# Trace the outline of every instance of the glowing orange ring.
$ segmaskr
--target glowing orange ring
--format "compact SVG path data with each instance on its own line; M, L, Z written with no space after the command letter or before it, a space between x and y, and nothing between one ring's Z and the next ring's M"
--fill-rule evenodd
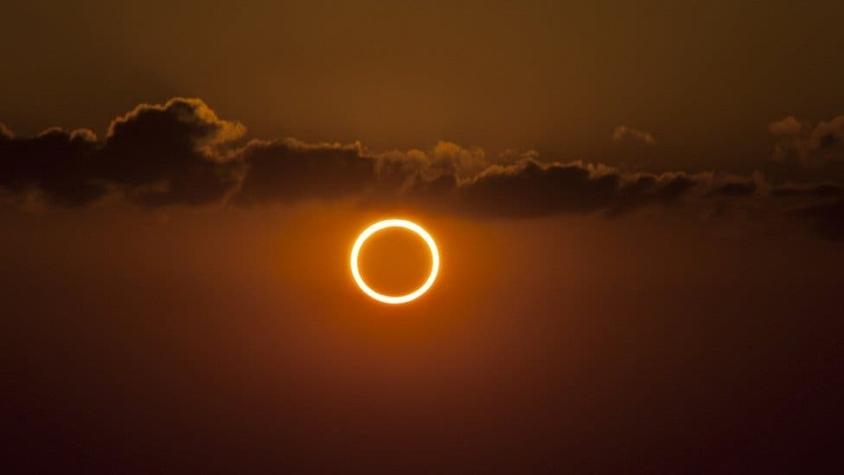
M362 291L373 299L389 304L402 304L414 300L427 292L434 282L438 274L440 263L439 253L436 244L430 234L418 225L410 221L402 219L387 219L372 224L359 235L352 248L350 259L351 271L355 281ZM389 228L401 228L414 232L423 239L428 246L432 257L431 269L427 279L419 288L407 294L395 296L381 294L368 286L361 276L358 265L360 251L366 240L376 233Z

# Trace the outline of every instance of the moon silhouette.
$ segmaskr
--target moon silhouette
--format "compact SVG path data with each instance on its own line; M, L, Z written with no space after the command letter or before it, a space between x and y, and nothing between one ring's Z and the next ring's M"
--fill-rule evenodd
M414 300L426 293L436 280L439 270L440 262L439 251L433 238L425 229L413 222L403 219L386 219L375 223L366 228L357 238L352 248L350 259L351 272L356 283L365 294L378 301L388 304L403 304ZM359 255L362 247L369 238L378 232L390 228L399 228L408 230L415 233L425 241L431 253L431 269L426 281L419 287L411 292L401 295L386 295L373 290L363 279L359 270Z

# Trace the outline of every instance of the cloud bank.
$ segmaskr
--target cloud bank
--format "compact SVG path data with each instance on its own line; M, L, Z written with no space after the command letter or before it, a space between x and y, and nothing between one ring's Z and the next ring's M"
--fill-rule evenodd
M749 201L773 203L792 216L811 221L825 238L844 239L844 207L840 183L768 183L763 175L739 176L723 172L692 173L684 171L661 172L623 171L596 163L539 161L537 152L509 152L491 159L483 150L440 141L433 149L370 153L363 144L307 143L293 139L269 140L247 139L243 124L222 119L200 99L175 98L162 105L143 104L112 121L103 140L87 129L67 131L53 127L34 137L17 137L0 123L0 188L15 201L35 199L52 206L73 207L86 206L113 195L141 207L217 204L243 206L321 200L357 199L363 202L419 207L478 217L528 218L563 213L602 213L613 216L649 206L670 206L685 201L728 203L738 206ZM770 125L770 132L780 138L776 149L799 158L838 147L844 134L844 116L810 127L790 116ZM614 138L632 137L652 144L651 135L626 127L615 131Z

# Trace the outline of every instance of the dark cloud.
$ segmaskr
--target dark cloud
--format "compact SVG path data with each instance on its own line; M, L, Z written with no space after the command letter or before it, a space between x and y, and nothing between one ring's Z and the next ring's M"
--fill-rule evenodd
M90 170L95 167L97 144L92 132L85 130L69 132L58 129L48 129L35 137L16 139L9 133L0 134L0 185L9 191L21 194L37 189L51 202L68 206L84 204L103 195L103 185L91 175Z
M704 175L693 176L682 172L670 172L661 174L643 173L631 174L625 178L623 185L619 190L619 198L610 212L614 215L622 214L636 208L652 204L670 205L676 202L706 181Z
M652 205L668 206L686 200L713 200L718 208L760 202L768 197L790 198L788 207L802 206L799 216L811 219L826 236L836 237L836 207L820 201L841 195L841 184L786 181L783 185L770 185L762 175L739 176L718 172L689 173L684 171L657 173L623 171L600 164L540 162L536 151L508 151L492 159L480 148L465 148L450 142L439 142L433 149L370 153L361 144L305 143L294 139L245 141L245 126L219 118L205 103L197 99L175 98L162 105L142 105L113 121L102 141L90 130L50 129L35 137L17 138L4 126L0 126L0 187L8 196L36 196L46 203L61 206L82 206L114 193L139 206L190 205L217 203L250 206L265 203L292 203L304 200L357 198L366 203L421 208L483 217L531 217L567 213L600 213L614 216ZM770 130L799 154L837 150L844 136L844 117L810 127L791 117L770 125ZM619 139L632 135L646 140L645 133L628 128L616 130Z
M539 216L567 212L586 213L602 210L615 214L650 204L671 204L703 182L703 178L680 173L648 174L644 173L626 174L608 167L577 162L566 164L543 164L531 159L525 159L513 165L491 167L473 179L460 184L458 196L461 205L478 214L495 216L514 217Z
M99 170L105 179L128 187L132 200L149 205L157 205L181 203L200 204L220 200L237 182L234 163L223 154L221 148L243 136L245 128L237 123L220 120L212 110L199 99L174 99L162 106L143 105L112 122L102 151Z
M758 187L756 182L751 179L740 179L738 180L730 180L713 188L712 193L714 195L719 195L731 197L743 197L750 196L756 193Z
M611 203L618 188L619 178L616 174L601 174L579 165L553 165L545 166L532 160L526 160L518 164L506 167L492 167L470 182L461 187L461 198L470 209L482 214L488 214L500 216L527 216L544 215L568 211L586 212L608 207Z
M376 183L375 159L365 156L359 144L346 145L338 144L308 144L294 140L271 142L253 141L240 151L239 156L247 168L239 191L233 200L239 204L253 204L265 202L292 202L308 199L338 199L362 192Z
M69 206L83 205L99 199L112 190L124 193L131 201L144 205L159 205L180 203L199 204L218 200L236 184L236 164L220 153L219 148L243 135L244 128L238 124L220 120L201 100L178 98L161 105L141 105L131 112L113 121L104 141L98 141L93 132L86 130L67 131L50 129L33 138L15 138L9 133L0 134L0 186L16 193L38 192L48 203Z
M779 139L774 148L773 158L778 161L788 163L794 163L808 167L821 167L833 162L839 162L844 161L844 115L835 117L827 121L821 121L814 126L808 122L801 121L791 115L769 125L769 131Z

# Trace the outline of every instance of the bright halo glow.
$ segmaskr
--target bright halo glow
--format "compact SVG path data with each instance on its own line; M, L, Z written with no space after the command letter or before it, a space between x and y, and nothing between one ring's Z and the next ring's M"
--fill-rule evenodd
M350 259L350 264L353 278L362 291L372 298L381 302L389 304L401 304L409 302L423 295L433 284L438 274L440 263L439 254L436 244L430 234L418 225L410 221L402 219L387 219L375 223L368 227L359 235L352 248ZM429 248L432 260L431 269L427 280L417 289L407 294L396 296L385 295L378 292L369 287L360 274L358 264L360 251L364 243L374 234L387 228L401 228L414 232L423 239Z

